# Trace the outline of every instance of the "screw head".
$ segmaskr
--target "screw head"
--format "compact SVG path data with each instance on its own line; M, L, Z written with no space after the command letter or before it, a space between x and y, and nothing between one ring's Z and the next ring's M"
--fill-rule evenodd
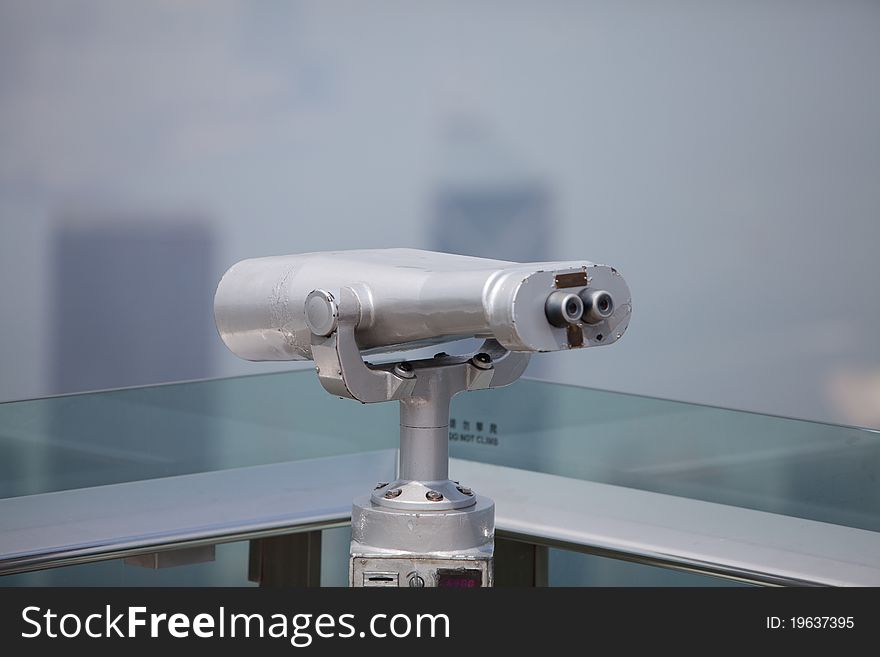
M405 361L398 363L394 366L394 372L398 377L409 379L414 378L413 366Z
M384 493L384 497L387 499L392 499L398 497L402 492L402 490L398 488L389 490Z
M440 501L443 499L443 495L437 491L431 490L426 493L426 498L430 501Z
M458 487L457 485L457 490L463 494L469 496L473 496L474 494L472 489L468 487L459 485Z
M388 482L380 482L378 483L377 483L374 489L374 490L378 490L388 485Z
M481 369L490 369L492 366L492 358L489 354L484 352L481 352L476 354L472 357L471 362L477 367Z

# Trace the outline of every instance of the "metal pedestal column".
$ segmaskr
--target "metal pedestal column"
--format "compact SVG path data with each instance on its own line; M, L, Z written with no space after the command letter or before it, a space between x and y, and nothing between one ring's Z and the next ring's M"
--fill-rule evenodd
M424 373L435 379L431 396L425 399L411 398L401 400L399 478L393 482L379 484L371 495L356 499L353 504L350 579L351 586L444 586L481 587L493 585L494 503L487 497L475 495L472 489L448 478L448 414L452 391L443 382L445 371L441 369Z
M493 585L494 502L477 494L466 483L448 480L448 421L451 398L459 392L508 385L520 377L528 362L530 354L506 351L496 340L485 340L478 353L471 356L450 356L442 352L431 359L376 365L363 362L354 336L359 318L357 294L350 288L342 287L338 301L329 291L317 290L309 295L307 321L312 332L311 348L320 382L330 393L368 403L397 400L401 403L399 471L395 482L380 482L372 492L353 502L350 577L351 586L444 586L468 588Z

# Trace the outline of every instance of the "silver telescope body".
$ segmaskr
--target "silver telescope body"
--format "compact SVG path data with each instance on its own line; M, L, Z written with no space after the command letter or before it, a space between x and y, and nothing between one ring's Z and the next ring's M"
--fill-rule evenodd
M314 360L317 378L328 393L366 403L400 401L400 443L396 480L378 482L373 490L353 500L349 577L351 586L492 586L494 582L494 502L461 482L450 480L448 451L450 402L459 392L497 388L511 384L523 374L533 353L611 344L624 334L632 310L628 285L614 268L585 261L518 263L409 249L385 249L325 252L244 260L232 266L220 281L213 305L219 334L232 353L249 360ZM392 352L471 337L485 339L475 354L451 356L441 352L432 357L383 363L366 362L363 353Z
M630 292L622 276L614 268L585 261L518 263L411 249L387 249L339 251L246 259L232 266L220 281L213 304L218 332L228 348L239 357L254 361L312 359L311 333L331 332L335 326L334 301L343 286L352 289L359 305L356 335L357 346L365 353L398 351L465 338L493 338L510 351L539 352L611 344L626 330L631 310Z

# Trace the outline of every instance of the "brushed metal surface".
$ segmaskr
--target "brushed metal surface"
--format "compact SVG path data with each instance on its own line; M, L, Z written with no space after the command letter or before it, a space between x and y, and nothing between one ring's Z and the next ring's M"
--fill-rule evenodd
M220 543L272 535L347 525L350 521L351 499L376 484L376 478L392 478L396 468L396 449L186 475L4 499L0 500L0 575L134 555L192 545Z
M480 491L496 499L495 533L535 543L760 584L793 585L880 586L880 533L782 515L477 462L450 459L451 476L478 483ZM396 449L135 482L0 500L0 573L6 574L147 553L189 545L207 544L349 524L352 499L370 482L393 478Z
M394 351L468 337L496 338L505 348L515 351L550 351L569 348L565 329L550 325L543 310L547 298L556 288L557 277L586 272L591 288L608 290L615 298L615 314L602 323L585 327L585 346L612 344L625 331L631 308L629 288L615 269L585 261L517 263L411 249L380 249L326 252L248 259L233 265L222 278L215 294L214 313L219 334L232 353L249 360L311 360L311 334L305 318L305 300L317 288L337 296L342 287L352 287L360 306L355 339L363 351Z
M450 475L479 482L480 491L496 499L496 532L500 535L552 546L755 583L785 585L880 586L880 533L721 504L541 473L450 458Z

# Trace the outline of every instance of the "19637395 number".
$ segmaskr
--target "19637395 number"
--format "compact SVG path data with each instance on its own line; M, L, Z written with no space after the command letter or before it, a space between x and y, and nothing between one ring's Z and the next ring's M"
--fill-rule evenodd
M767 629L850 629L854 628L854 617L850 616L794 616L786 618L775 616L768 616L766 619L766 625Z

